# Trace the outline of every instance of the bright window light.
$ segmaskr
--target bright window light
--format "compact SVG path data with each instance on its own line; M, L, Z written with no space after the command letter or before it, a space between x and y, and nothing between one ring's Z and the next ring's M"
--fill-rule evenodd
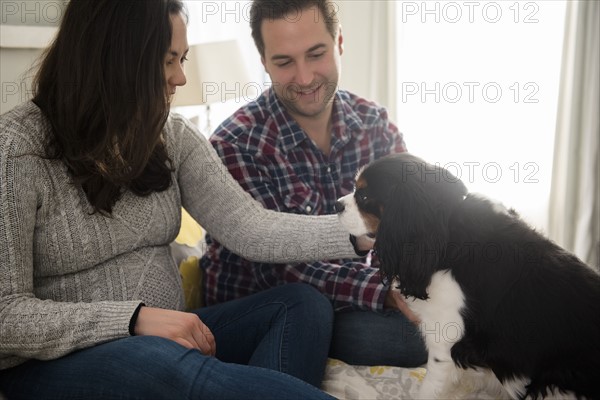
M538 1L399 1L397 6L398 48L398 124L405 137L409 151L432 163L437 163L461 178L471 191L483 193L515 209L531 224L542 230L546 230L546 217L550 185L566 4L563 0Z

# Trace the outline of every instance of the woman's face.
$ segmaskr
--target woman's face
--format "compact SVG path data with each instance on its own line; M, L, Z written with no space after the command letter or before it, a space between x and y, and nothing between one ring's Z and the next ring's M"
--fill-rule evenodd
M182 86L186 84L186 79L184 69L184 64L189 48L187 37L187 27L184 18L181 14L171 14L172 34L172 39L170 47L166 55L165 62L165 74L168 92L171 99L175 93L177 86Z

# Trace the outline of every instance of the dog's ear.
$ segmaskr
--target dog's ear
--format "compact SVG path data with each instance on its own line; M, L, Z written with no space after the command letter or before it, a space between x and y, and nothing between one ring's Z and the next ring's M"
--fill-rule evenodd
M385 204L378 229L375 248L381 263L380 271L383 277L396 280L403 295L424 299L428 298L427 289L435 272L445 267L439 263L445 252L448 240L448 220L452 210L468 191L460 180L449 174L442 176L446 170L426 164L422 166L413 174L406 174L391 190ZM437 171L438 175L431 173Z
M397 186L392 193L394 199L386 203L378 229L375 248L381 264L380 269L382 276L390 281L396 280L403 295L415 297L421 299L427 299L428 295L426 290L430 283L433 273L437 270L440 254L444 249L446 241L446 234L441 223L432 218L432 211L423 194Z

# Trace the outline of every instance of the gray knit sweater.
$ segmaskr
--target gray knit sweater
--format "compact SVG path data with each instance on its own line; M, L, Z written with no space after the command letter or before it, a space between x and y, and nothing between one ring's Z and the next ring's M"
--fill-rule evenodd
M181 310L184 306L180 276L169 252L169 244L178 233L182 205L212 235L227 247L248 259L267 262L295 262L352 256L353 252L345 232L335 216L317 217L278 213L263 209L231 177L210 145L186 119L172 113L164 129L168 152L174 166L174 183L165 191L143 198L127 192L114 206L112 218L93 212L81 187L72 184L62 161L44 159L44 136L48 131L49 123L35 104L29 101L0 117L0 369L11 367L30 359L54 359L81 348L128 336L128 325L135 309L142 302L149 306Z

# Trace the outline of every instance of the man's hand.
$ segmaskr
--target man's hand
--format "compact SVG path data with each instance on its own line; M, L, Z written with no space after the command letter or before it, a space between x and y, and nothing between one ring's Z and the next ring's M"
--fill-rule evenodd
M400 292L397 291L390 288L387 293L385 301L384 306L390 308L396 308L414 324L417 325L420 323L420 319L411 311Z
M372 250L373 247L376 240L365 235L362 236L360 236L356 237L356 246L359 250L363 251L367 251Z
M195 314L149 307L144 306L140 309L134 330L136 335L146 335L162 337L172 340L189 349L198 349L205 355L214 356L216 353L216 346L214 336L208 327Z

